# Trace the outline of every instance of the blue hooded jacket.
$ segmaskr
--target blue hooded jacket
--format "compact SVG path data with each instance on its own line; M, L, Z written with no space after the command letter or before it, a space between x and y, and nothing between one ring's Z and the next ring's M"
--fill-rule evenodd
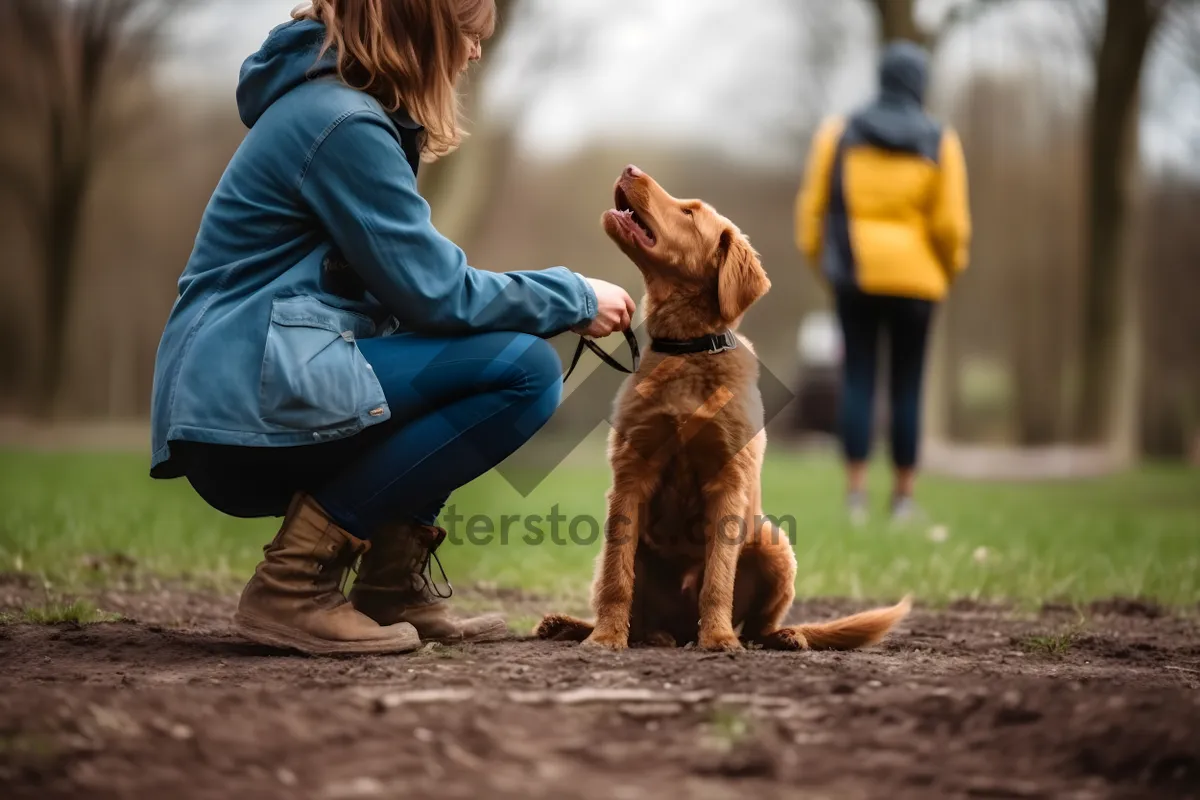
M400 331L446 334L507 330L549 337L592 319L598 311L595 294L582 277L562 267L539 271L495 273L470 268L462 251L432 227L429 208L416 189L421 128L404 112L389 114L375 99L338 81L333 55L316 60L326 33L319 21L292 21L279 26L243 65L236 101L249 133L230 162L206 210L158 349L152 396L152 477L169 478L185 474L186 466L172 456L170 442L187 441L253 446L286 446L340 439L391 417L384 393L354 341Z

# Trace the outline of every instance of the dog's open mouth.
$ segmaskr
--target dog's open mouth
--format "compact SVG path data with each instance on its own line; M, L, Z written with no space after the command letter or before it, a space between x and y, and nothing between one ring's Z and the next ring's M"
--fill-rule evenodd
M621 224L624 229L646 247L653 247L657 241L654 232L642 217L633 208L623 188L618 186L615 191L615 207L614 216Z

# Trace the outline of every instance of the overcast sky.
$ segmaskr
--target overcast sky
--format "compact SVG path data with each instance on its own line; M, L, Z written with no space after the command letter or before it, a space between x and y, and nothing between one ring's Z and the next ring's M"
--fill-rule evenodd
M833 18L817 31L797 21L797 0L526 0L525 13L515 18L505 47L485 54L493 60L487 112L511 114L522 150L546 158L565 157L598 140L618 141L634 132L639 140L701 142L725 149L729 156L768 163L794 163L795 130L810 124L813 113L853 106L872 93L873 32L865 3L838 2ZM939 73L951 77L947 89L973 69L1012 74L1036 68L1066 97L1078 97L1090 84L1090 68L1074 27L1064 24L1059 5L1047 0L1014 0L975 26L963 26L939 51ZM231 96L241 61L258 47L273 26L286 20L297 0L210 0L183 21L172 74ZM1200 171L1200 83L1176 57L1152 58L1145 87L1144 146L1154 168ZM815 74L804 54L819 46L835 64L827 73ZM967 0L922 0L921 16L934 20L948 7Z

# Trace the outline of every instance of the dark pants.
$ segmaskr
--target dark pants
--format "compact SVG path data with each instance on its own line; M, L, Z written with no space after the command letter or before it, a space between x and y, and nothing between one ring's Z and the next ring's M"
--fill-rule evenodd
M934 307L932 302L911 298L871 295L854 291L842 291L837 294L837 309L844 340L844 367L840 422L844 452L849 462L865 462L870 454L878 349L881 332L886 332L889 344L891 454L896 468L911 468L916 465L919 444L922 389L927 339Z
M384 524L412 520L432 525L451 492L489 470L518 449L548 421L562 400L561 362L549 342L525 334L491 333L456 338L424 337L406 334L359 341L359 348L381 383L393 417L352 437L325 443L293 447L246 447L188 443L172 444L185 450L188 480L205 501L220 511L239 517L283 516L294 492L309 491L338 524L359 538L368 538Z

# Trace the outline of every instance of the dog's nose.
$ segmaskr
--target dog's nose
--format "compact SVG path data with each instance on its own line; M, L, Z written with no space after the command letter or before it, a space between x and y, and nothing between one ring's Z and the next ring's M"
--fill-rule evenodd
M644 173L637 166L630 164L625 167L624 172L625 175L630 178L636 178L641 177Z

